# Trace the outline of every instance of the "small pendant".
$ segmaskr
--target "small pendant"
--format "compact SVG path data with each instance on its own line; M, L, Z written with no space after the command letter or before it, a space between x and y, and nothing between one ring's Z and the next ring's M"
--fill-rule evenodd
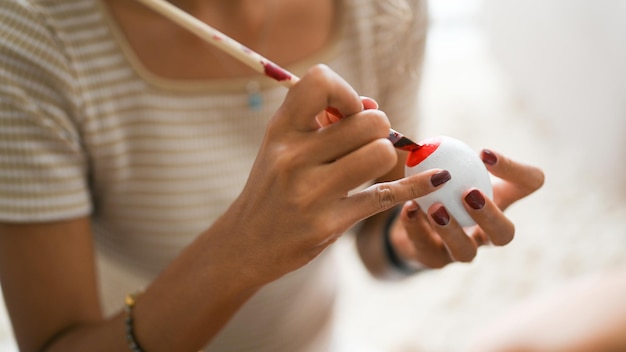
M260 93L260 84L256 81L251 81L247 84L246 88L248 95L248 106L250 110L258 110L262 107L263 103L262 96Z

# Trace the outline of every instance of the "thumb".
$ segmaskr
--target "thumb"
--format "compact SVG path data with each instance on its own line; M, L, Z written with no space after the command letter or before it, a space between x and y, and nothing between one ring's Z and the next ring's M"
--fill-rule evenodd
M287 124L299 131L304 132L316 130L320 127L317 116L331 106L331 115L350 116L363 110L363 105L359 96L353 88L341 77L325 65L316 65L309 69L297 84L290 89L279 111L279 118L283 119L283 123Z
M398 204L403 203L428 194L441 187L450 179L450 175L448 171L439 169L432 169L408 177L393 181L374 184L364 190L355 193L343 199L345 208L344 217L347 221L351 221L356 222L390 208Z

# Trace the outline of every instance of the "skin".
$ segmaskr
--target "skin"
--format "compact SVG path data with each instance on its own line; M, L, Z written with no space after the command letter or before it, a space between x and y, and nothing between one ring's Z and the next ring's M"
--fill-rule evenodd
M480 225L469 241L461 238L462 232L453 222L444 227L434 226L426 214L411 211L414 206L410 200L435 190L430 178L442 170L434 170L402 179L405 154L397 152L387 139L389 121L373 100L360 97L342 78L322 64L311 68L288 94L269 124L247 184L240 195L221 217L180 254L139 297L134 311L136 336L146 351L197 351L213 338L243 304L263 286L308 263L351 227L362 221L358 246L367 267L378 276L387 266L381 244L381 228L390 208L404 204L402 214L394 227L392 240L401 256L408 260L418 260L432 267L441 267L455 259L470 260L475 255L476 239L487 238L497 244L504 244L513 238L513 227L500 210L539 187L543 181L541 170L514 162L501 155L490 171L504 180L496 188L496 201L472 213ZM99 307L94 264L94 253L89 218L38 224L0 224L0 279L17 341L22 351L121 351L127 349L124 333L123 312L105 320ZM164 77L177 79L221 77L224 73L215 50L169 22L133 2L110 0L108 4L140 60L154 73ZM285 3L275 15L276 37L266 54L280 65L286 65L316 53L329 40L333 25L333 0L311 2L299 0ZM171 1L202 19L211 22L254 50L264 13L259 0L249 1ZM349 191L373 178L380 182L363 191L348 196ZM338 109L345 117L339 121L325 112L328 105ZM247 68L231 70L229 76L248 75ZM173 50L161 51L163 45Z
M494 185L494 200L483 195L486 204L480 209L474 209L464 202L466 210L478 225L465 230L451 217L449 223L443 226L434 222L433 215L443 205L434 203L429 209L421 209L413 199L404 203L398 219L391 227L391 241L398 256L406 262L412 262L432 268L441 268L453 262L471 262L475 257L479 246L487 244L502 246L513 240L515 231L514 225L503 213L506 208L516 201L531 194L544 184L544 174L540 169L513 160L497 152L491 152L498 158L494 165L486 164L487 170L499 179ZM373 275L382 278L389 277L389 266L381 244L380 235L386 217L380 215L371 219L372 227L364 227L356 240L362 258L366 266ZM469 189L463 194L463 198L473 190Z

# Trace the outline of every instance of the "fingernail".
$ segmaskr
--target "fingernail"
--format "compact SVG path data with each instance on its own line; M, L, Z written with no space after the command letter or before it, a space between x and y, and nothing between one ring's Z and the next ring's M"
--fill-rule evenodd
M411 201L410 205L408 206L407 207L407 217L411 220L416 219L418 215L418 213L420 209L419 205L414 201Z
M449 172L445 170L443 170L436 173L431 176L431 184L435 187L436 187L450 180L451 176Z
M338 119L342 119L344 116L337 108L330 106L325 109L327 113L328 113L338 118Z
M435 212L431 214L431 216L436 223L441 226L444 226L448 224L450 220L449 214L443 206L440 206Z
M481 192L475 189L474 189L467 194L465 198L466 203L473 209L478 210L483 208L485 204L485 199L481 193Z
M364 110L374 109L378 109L379 106L377 102L373 99L368 97L362 96L361 95L361 100L363 107Z
M491 151L487 149L483 149L481 154L481 158L483 162L489 165L494 165L496 164L498 160L496 155Z

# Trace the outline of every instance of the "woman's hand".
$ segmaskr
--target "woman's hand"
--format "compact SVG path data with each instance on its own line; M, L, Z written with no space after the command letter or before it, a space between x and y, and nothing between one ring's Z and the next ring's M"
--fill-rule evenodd
M265 283L306 264L348 229L360 220L436 189L430 181L431 176L442 170L433 170L398 181L378 184L363 191L349 194L351 190L388 172L397 162L396 152L387 138L390 126L384 113L374 109L364 110L364 103L357 93L341 78L325 66L316 66L310 70L290 92L270 123L247 184L238 198L216 225L229 230L221 241L230 241L223 248L234 250L250 277ZM325 111L330 106L344 117L337 121Z
M433 204L430 209L420 209L415 200L405 203L398 220L392 227L391 240L398 255L407 262L414 261L432 268L439 268L456 261L465 262L472 261L480 245L491 243L498 246L506 245L513 239L515 229L513 224L502 212L514 202L531 194L542 186L544 181L544 173L538 168L517 162L497 153L487 150L482 150L481 157L490 173L499 178L493 185L494 193L493 201L486 197L478 189L470 189L463 195L465 208L478 225L465 230L452 218L441 204Z

